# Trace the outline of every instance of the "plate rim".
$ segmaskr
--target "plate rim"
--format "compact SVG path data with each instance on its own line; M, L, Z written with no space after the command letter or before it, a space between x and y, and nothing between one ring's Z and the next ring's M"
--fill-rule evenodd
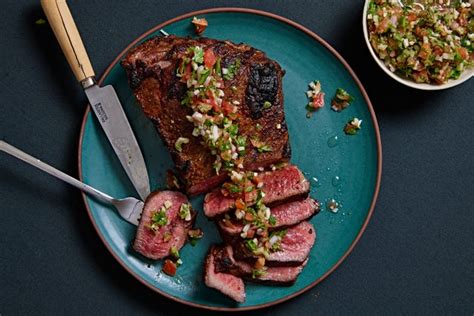
M128 267L122 259L115 253L102 234L94 218L85 193L81 193L89 217L96 232L104 245L120 265L131 275L141 283L155 292L169 299L182 304L198 308L216 311L221 311L230 312L255 310L264 308L279 304L300 295L309 290L324 280L342 264L351 252L362 236L373 214L380 189L382 170L382 148L380 131L374 109L367 93L361 82L353 70L341 55L327 42L314 32L302 25L288 18L276 14L261 10L237 7L218 7L192 11L167 20L153 27L140 35L121 51L108 66L99 79L98 84L101 85L109 74L111 70L122 58L129 50L149 35L175 22L198 15L216 13L243 13L251 15L258 15L274 19L289 25L303 32L318 42L342 63L357 85L367 104L374 127L377 147L377 170L376 181L371 204L369 210L362 226L356 236L347 250L331 268L320 277L305 287L293 293L276 300L267 303L249 306L227 307L205 305L188 301L174 296L148 283ZM83 182L82 165L82 149L85 127L88 116L90 112L90 105L88 103L82 120L78 146L78 163L79 179Z

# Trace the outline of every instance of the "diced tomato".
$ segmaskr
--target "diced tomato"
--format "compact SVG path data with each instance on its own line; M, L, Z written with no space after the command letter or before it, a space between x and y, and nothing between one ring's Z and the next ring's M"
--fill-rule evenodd
M175 263L169 259L166 259L164 262L162 269L162 271L170 276L175 276L177 268Z
M416 21L417 19L417 15L414 13L412 13L407 16L407 20L410 22Z
M437 56L442 56L443 54L443 49L441 47L437 46L436 45L433 49L433 53Z
M217 59L213 51L214 50L210 48L204 51L204 63L207 68L212 68L216 62L216 58Z
M193 18L192 22L195 26L195 32L199 35L200 35L204 32L208 25L208 23L206 19L204 18L195 18L197 17Z
M325 95L322 91L315 96L313 98L311 102L312 106L314 109L318 109L324 106L324 95Z
M414 71L412 74L413 79L417 82L420 83L428 83L429 81L428 72L425 70L424 70L417 72L418 71Z
M250 229L247 231L246 238L253 238L255 234L255 230L254 229Z
M254 216L250 213L246 213L244 217L245 220L250 222L254 220Z
M206 100L206 103L210 104L216 112L221 112L221 108L217 103L215 100L214 95L213 95L211 90L208 90L207 93L207 95L209 99Z
M227 115L233 111L233 105L226 101L222 101L222 109L225 115Z
M257 186L264 181L262 180L261 176L257 176L253 178L252 181L256 186Z
M421 39L425 36L429 35L428 34L427 30L418 26L416 26L415 31L416 36L417 36Z
M246 206L243 200L239 198L239 200L238 198L235 202L235 207L238 209L242 210L246 209Z
M379 26L377 28L376 32L380 34L383 33L387 32L389 28L390 20L388 18L384 18L379 24Z
M187 80L191 78L192 71L192 67L191 63L188 63L185 68L183 76L184 81L185 80Z
M468 60L469 58L469 54L468 50L464 47L459 47L458 46L457 51L463 60Z
M431 54L431 47L429 43L424 43L421 47L421 48L418 55L421 59L426 60Z

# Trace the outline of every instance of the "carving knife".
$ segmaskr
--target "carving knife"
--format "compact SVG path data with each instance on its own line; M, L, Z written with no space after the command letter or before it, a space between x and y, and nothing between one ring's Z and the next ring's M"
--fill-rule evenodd
M101 87L96 83L94 71L72 16L65 0L41 0L41 4L51 27L76 78L81 84L90 103L91 107L128 176L141 198L145 200L150 192L149 180L145 162L138 144L121 104L114 89L111 85Z

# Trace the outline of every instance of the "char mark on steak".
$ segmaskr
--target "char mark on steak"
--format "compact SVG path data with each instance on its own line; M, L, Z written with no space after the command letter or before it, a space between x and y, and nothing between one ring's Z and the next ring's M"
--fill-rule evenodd
M206 285L217 290L231 298L237 302L243 303L246 297L245 288L242 278L238 277L226 272L216 270L216 260L215 255L219 252L220 248L216 246L212 246L209 251L208 255L206 259L205 266L204 280Z
M320 211L320 203L308 196L306 199L294 201L276 206L271 208L271 213L277 223L269 228L271 230L275 230L294 225L304 220L308 220L309 219ZM240 238L240 234L244 226L242 222L236 219L232 216L232 212L229 213L231 219L221 218L216 222L219 232L226 242L230 242L235 238Z
M164 258L170 255L170 250L173 246L178 250L182 248L187 239L187 232L192 228L195 217L195 211L190 221L186 221L180 218L179 211L182 204L189 203L187 198L183 193L172 191L158 191L151 193L147 198L142 213L133 245L134 250L146 257L155 260ZM151 229L152 222L152 218L156 212L160 210L165 204L170 206L165 211L167 219L167 224L156 228L155 230Z
M310 184L301 171L295 165L288 165L280 169L273 171L261 172L258 176L263 184L262 190L265 194L263 201L266 205L273 206L289 201L296 200L307 196L310 189ZM234 208L235 199L230 196L224 196L220 190L216 189L206 195L204 202L204 211L205 215L212 218L225 213Z
M250 114L253 119L259 119L264 115L264 111L272 111L271 106L266 108L265 106L265 102L269 102L272 106L277 100L278 96L278 89L280 85L279 80L278 72L273 63L267 63L265 64L260 64L252 65L250 69L249 81L247 87L245 99L250 109Z
M302 264L307 259L316 239L316 232L312 224L306 221L305 221L287 229L287 233L280 242L280 250L274 252L270 252L269 256L266 259L266 265L271 266L297 266ZM257 258L241 241L232 243L235 258L239 260L246 260L251 261Z
M295 266L290 266L268 267L256 276L253 272L254 270L252 263L245 261L239 261L234 258L233 249L229 244L224 246L216 247L215 258L215 270L222 273L229 273L236 276L241 277L249 281L277 285L292 285L302 271L308 260L306 259L302 264Z
M192 136L194 125L186 119L186 115L192 115L192 110L188 107L180 105L187 85L176 76L176 70L187 49L192 46L201 46L204 50L212 49L217 57L221 57L223 67L233 64L238 60L241 64L233 79L225 80L223 89L227 100L239 102L238 116L239 133L249 139L255 137L272 148L271 152L261 153L248 143L244 163L245 169L254 170L275 163L289 160L291 152L283 105L282 80L284 73L279 64L267 57L264 53L245 44L236 44L231 42L204 38L195 39L170 36L149 39L131 50L121 63L127 74L130 85L139 103L147 117L151 119L174 160L176 173L184 184L186 192L191 195L207 192L225 181L225 171L218 176L213 167L215 158L201 142L201 138ZM180 137L187 137L190 141L180 152L175 149L175 142ZM271 106L264 107L265 101L270 102Z

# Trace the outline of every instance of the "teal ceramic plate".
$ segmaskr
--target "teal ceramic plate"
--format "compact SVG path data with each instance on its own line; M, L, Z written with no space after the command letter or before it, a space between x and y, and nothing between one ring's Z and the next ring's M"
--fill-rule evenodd
M375 115L366 93L356 76L344 60L325 42L312 32L287 19L264 12L244 9L222 8L190 13L166 22L149 31L135 41L114 60L101 79L102 84L113 84L123 105L143 151L149 172L152 190L163 188L166 170L172 167L172 160L153 127L141 111L127 83L126 75L119 62L129 48L151 36L159 35L159 29L164 28L167 32L181 36L193 35L190 19L196 15L203 16L210 22L205 36L247 43L265 52L286 70L283 83L286 117L289 129L292 151L292 162L302 169L312 184L311 195L322 202L323 211L311 220L317 231L317 241L311 252L309 263L293 286L287 287L246 284L247 299L244 304L237 304L203 284L203 262L209 246L220 241L215 226L199 213L196 225L205 231L205 237L194 247L186 245L181 252L184 265L179 268L176 277L171 278L161 272L161 262L148 261L134 252L131 247L136 228L121 219L112 209L84 196L86 206L93 224L104 243L121 265L140 281L153 290L179 302L208 309L227 310L260 308L281 302L302 293L324 279L344 260L360 237L366 226L373 210L379 187L381 172L381 141ZM79 151L79 167L82 180L115 197L124 197L136 194L96 120L87 109L82 127ZM326 94L326 105L310 119L306 118L305 106L307 102L305 94L309 81L319 79ZM353 104L343 112L337 113L330 109L330 100L338 87L342 87L355 97ZM344 124L353 117L357 117L363 120L361 132L355 136L346 136L343 132ZM326 202L333 198L342 205L336 214L327 210ZM197 210L202 210L202 196L191 201Z

